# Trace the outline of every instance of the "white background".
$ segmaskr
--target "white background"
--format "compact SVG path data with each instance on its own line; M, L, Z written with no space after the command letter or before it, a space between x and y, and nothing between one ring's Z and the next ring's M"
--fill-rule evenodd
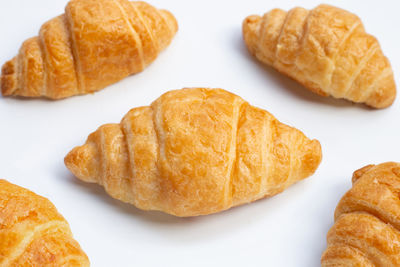
M312 8L320 1L262 0L230 1L204 0L200 1L150 0L157 7L169 9L177 18L180 29L169 48L146 70L92 95L73 97L62 101L30 100L0 97L0 176L50 199L69 222L76 238L89 257L93 266L318 266L321 254L326 246L325 236L333 221L334 208L341 197L351 186L351 176L353 171L368 164L400 160L399 100L386 110L374 110L345 101L319 97L286 77L260 64L249 55L242 40L241 22L249 14L261 14L275 7L287 9L297 6ZM130 108L149 104L164 92L184 87L220 87L238 94L253 105L266 109L280 120L301 130L309 137L318 139L322 144L323 160L315 175L291 187L280 195L213 215L194 218L178 218L158 212L145 212L108 197L100 186L86 184L77 180L64 166L63 159L70 149L84 142L88 134L104 123L118 122ZM15 56L23 40L36 34L43 22L63 12L66 0L0 0L0 64ZM326 1L356 13L362 18L368 32L378 38L385 53L391 61L398 85L400 72L399 1Z

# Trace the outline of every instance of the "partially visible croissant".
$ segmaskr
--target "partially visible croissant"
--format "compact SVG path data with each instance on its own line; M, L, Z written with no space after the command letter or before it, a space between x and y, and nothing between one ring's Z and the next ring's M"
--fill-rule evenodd
M12 184L4 180L0 180L0 266L90 266L87 256L73 238L70 228L66 220L59 214L54 206L49 200L21 187Z
M24 42L17 57L3 65L1 80L1 91L4 96L12 95L28 97L45 97L53 99L58 99L97 91L130 75L141 71L155 59L159 53L170 43L178 28L177 23L173 15L165 10L159 10L144 2L130 2L126 0L71 0L66 7L65 14L52 19L43 25L38 36Z
M366 33L361 21L356 15L341 9L327 5L320 5L310 11L303 8L294 8L288 12L278 9L273 9L262 17L254 15L246 18L243 23L243 29L244 39L250 52L263 62L296 80L312 91L324 96L330 95L336 98L344 98L355 102L364 103L375 108L384 108L390 106L396 97L396 88L391 67L389 61L384 55L376 38Z
M321 161L321 149L318 141L308 139L298 130L281 123L267 112L252 106L239 97L221 89L192 88L173 91L164 94L149 106L132 109L123 119L121 123L104 125L91 134L84 145L73 149L65 158L65 165L81 180L101 184L111 196L145 210L158 210L178 216L193 216L213 213L279 193L292 184L313 174Z
M353 188L346 193L337 206L335 213L335 224L330 230L327 236L328 247L322 256L321 263L323 267L346 266L396 267L400 266L400 202L399 198L400 192L400 163L391 162L378 165L369 165L355 172L353 176Z

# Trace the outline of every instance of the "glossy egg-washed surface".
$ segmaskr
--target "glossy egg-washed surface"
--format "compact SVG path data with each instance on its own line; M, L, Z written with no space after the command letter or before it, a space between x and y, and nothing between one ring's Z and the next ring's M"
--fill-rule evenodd
M123 119L120 124L109 124L101 126L98 130L91 134L84 145L73 149L65 158L66 166L80 179L101 184L111 196L146 210L159 210L179 216L193 216L213 213L279 193L292 184L313 174L321 161L321 149L318 141L309 139L298 130L281 123L266 111L252 106L239 97L221 89L192 88L173 91L164 94L149 106L132 109Z
M3 95L15 95L27 97L45 97L56 99L97 91L130 75L141 71L155 59L161 50L167 47L178 29L177 23L173 15L165 10L159 10L144 2L130 2L126 0L72 0L67 5L64 14L47 22L42 26L38 37L31 38L24 42L17 56L5 64L2 69L1 88Z
M0 179L0 267L16 266L89 266L89 260L78 244L73 238L70 228L67 222L57 211L53 204L46 198L39 196L28 190Z

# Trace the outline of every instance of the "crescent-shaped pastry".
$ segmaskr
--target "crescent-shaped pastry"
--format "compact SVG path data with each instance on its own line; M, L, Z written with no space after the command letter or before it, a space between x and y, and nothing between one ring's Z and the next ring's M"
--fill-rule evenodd
M178 28L177 22L172 14L165 10L159 10L144 2L123 0L71 0L65 8L65 13L45 23L40 29L39 36L28 39L22 45L17 56L3 65L1 79L1 91L4 96L44 97L56 99L95 92L130 75L141 71L157 58L159 53L169 45Z
M42 266L46 267L57 266L63 266L86 267L90 266L88 258L74 239L67 221L58 212L54 206L49 200L34 193L28 190L0 179L0 266Z
M335 223L328 233L327 238L328 247L322 256L321 263L323 267L346 266L396 267L400 265L400 163L389 162L378 165L369 165L357 171L353 175L353 187L343 196L338 205L335 212Z
M111 196L145 210L158 210L178 216L193 216L214 213L239 205L277 194L292 184L313 174L321 160L321 148L318 140L310 140L300 131L281 123L266 111L252 106L239 97L221 89L192 88L167 92L149 106L131 109L119 124L110 124L104 125L90 135L84 145L74 148L65 158L65 165L81 180L102 185Z
M366 32L360 19L355 15L342 9L327 5L320 5L311 10L298 7L287 12L280 9L274 9L266 13L262 17L255 15L247 17L243 23L243 33L245 42L249 50L257 59L296 80L312 91L321 95L347 99L354 102L363 103L375 108L385 108L392 104L396 95L396 89L392 69L389 61L384 55L376 38Z

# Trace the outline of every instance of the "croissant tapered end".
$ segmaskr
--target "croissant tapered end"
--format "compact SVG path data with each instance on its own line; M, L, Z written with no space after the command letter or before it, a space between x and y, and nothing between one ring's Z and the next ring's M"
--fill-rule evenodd
M70 151L64 159L64 162L68 169L77 177L82 180L86 182L97 182L92 178L96 177L93 173L93 167L92 169L93 162L92 162L95 157L92 155L92 151L90 150L88 144L83 146L77 147Z
M382 78L377 84L375 89L371 95L366 101L365 103L370 106L376 108L385 108L391 106L395 100L397 92L393 74L392 73Z
M352 182L353 184L369 170L375 166L376 165L371 164L369 165L368 165L355 171L353 174L352 178Z
M5 63L2 68L1 75L0 87L1 89L2 95L7 96L12 95L16 89L17 88L16 79L16 58L13 58L13 59Z
M257 59L296 80L310 90L320 95L347 99L354 102L363 103L375 108L385 108L392 104L396 96L396 87L390 62L384 55L376 38L366 33L360 19L355 15L342 9L327 5L320 5L310 11L299 7L291 9L287 12L280 9L274 9L266 13L262 17L254 15L247 17L243 23L243 37L248 49Z
M281 192L291 185L313 174L321 161L321 147L318 141L308 139L302 132L280 122L266 111L252 106L239 97L221 89L188 88L167 92L147 107L134 108L126 114L120 124L110 124L102 126L91 134L84 145L73 149L65 158L65 165L81 180L101 184L111 196L145 210L159 210L178 216L192 216L203 215L217 212Z
M307 177L313 174L317 169L321 162L322 158L322 150L320 142L317 140L309 140L307 145L304 146L304 153L302 157L301 158L303 171L305 175L305 177Z
M155 60L160 52L166 48L170 43L178 29L177 21L171 13L165 10L160 10L144 2L123 0L70 0L65 9L65 13L48 21L42 25L38 36L27 40L23 43L17 56L12 60L4 64L1 77L1 91L4 96L45 97L52 99L60 99L75 95L80 95L95 92L123 79L132 74L140 72Z
M259 30L261 17L257 15L251 15L246 18L243 22L242 29L243 33L243 37L251 54L255 56L257 52L256 50L257 48L257 44L256 46L258 33Z
M165 20L166 20L171 33L168 39L168 44L172 41L172 37L176 34L179 28L178 23L175 17L170 11L163 9L159 11L160 12Z
M97 170L98 166L97 165L98 157L96 148L93 144L91 140L94 139L94 134L89 137L87 143L82 146L76 147L65 156L64 162L67 167L75 176L84 181L93 183L97 182Z
M388 162L377 165L368 165L354 172L353 177L353 186L341 199L335 211L335 222L332 228L328 231L327 240L328 245L321 259L321 264L323 267L334 266L369 266L373 267L400 266L400 205L399 201L400 183L400 163Z
M0 180L0 266L71 266L78 267L89 266L89 262L88 258L72 235L70 228L66 220L60 215L55 207L49 200L21 187L12 184L4 180Z

